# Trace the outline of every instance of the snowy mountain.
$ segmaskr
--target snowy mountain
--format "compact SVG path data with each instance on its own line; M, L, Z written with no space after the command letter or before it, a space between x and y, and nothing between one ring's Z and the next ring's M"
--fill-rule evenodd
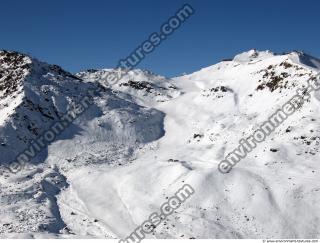
M88 82L95 82L99 83L104 86L112 88L114 90L120 91L131 96L136 103L153 106L159 102L164 102L176 97L178 97L181 93L173 84L171 80L163 76L157 75L149 71L137 69L133 70L128 70L121 68L116 69L89 70L79 73L75 75ZM111 73L118 77L122 77L118 82L111 84L105 79Z
M60 185L66 186L66 179L56 179L65 177L61 174L61 170L70 170L74 167L85 165L109 164L107 166L118 166L119 160L123 159L122 164L130 163L134 156L136 150L145 144L161 137L164 133L162 125L164 114L154 109L149 109L138 105L127 99L123 98L116 92L106 88L96 95L90 108L73 123L50 144L28 163L34 166L14 174L7 170L7 165L14 161L15 157L26 149L31 153L37 152L35 148L40 146L39 138L69 110L73 109L87 95L88 89L96 90L95 84L87 83L57 66L46 64L14 52L1 52L0 56L1 70L0 86L2 90L1 97L1 119L0 136L2 140L0 148L2 169L1 184L1 202L2 206L0 230L1 233L47 231L56 233L65 227L60 215L55 196L60 190ZM33 150L27 148L32 144L37 144ZM45 207L39 209L39 205ZM58 180L52 182L47 180Z
M320 210L318 202L320 198L319 166L320 133L319 92L312 93L307 102L227 174L219 173L218 163L239 145L239 140L248 136L262 123L294 95L299 88L306 87L309 79L315 79L320 67L320 60L301 52L278 54L267 51L251 50L235 56L233 60L224 61L190 74L170 79L144 70L107 69L83 71L74 75L55 65L50 65L19 53L2 51L0 55L0 120L1 186L0 237L65 237L126 238L186 182L195 189L195 194L154 230L147 238L320 238ZM13 173L6 166L56 122L60 121L66 112L75 108L87 94L89 90L96 90L87 110L42 150L23 170ZM111 72L122 77L117 83L108 83L106 78Z

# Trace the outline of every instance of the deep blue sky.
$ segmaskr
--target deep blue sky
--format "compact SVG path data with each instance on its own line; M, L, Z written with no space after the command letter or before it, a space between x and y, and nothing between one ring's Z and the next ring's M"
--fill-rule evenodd
M5 49L23 51L49 63L57 64L70 71L74 72L90 68L115 67L119 59L127 56L132 51L153 32L158 31L160 26L185 3L192 5L196 12L186 23L171 36L156 50L144 59L139 66L167 76L179 75L185 72L189 73L213 64L224 58L229 58L240 52L255 48L262 50L269 49L276 52L290 51L295 49L302 50L320 58L320 36L319 31L320 1L304 0L270 0L266 1L258 0L223 0L218 1L200 0L148 0L133 1L129 0L118 1L104 0L53 0L49 1L37 0L2 0L1 4L0 19L0 49Z

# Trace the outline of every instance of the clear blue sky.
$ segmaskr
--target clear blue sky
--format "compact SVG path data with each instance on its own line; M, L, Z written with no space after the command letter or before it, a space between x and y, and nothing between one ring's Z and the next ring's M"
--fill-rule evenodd
M254 48L262 50L269 49L276 52L288 51L296 49L305 51L320 58L320 37L319 30L320 8L320 1L313 0L270 0L266 1L258 0L223 0L218 1L200 0L189 0L185 1L175 0L140 0L135 1L129 0L116 1L106 0L54 0L49 1L37 0L2 0L1 4L0 19L0 49L16 50L28 53L40 59L50 63L57 64L70 71L75 72L90 68L106 68L116 66L119 59L127 56L132 51L153 32L158 31L162 23L175 13L185 2L193 6L196 12L186 23L171 36L156 50L144 59L139 66L167 76L179 75L184 72L189 73L213 64L224 58L232 57L237 53Z

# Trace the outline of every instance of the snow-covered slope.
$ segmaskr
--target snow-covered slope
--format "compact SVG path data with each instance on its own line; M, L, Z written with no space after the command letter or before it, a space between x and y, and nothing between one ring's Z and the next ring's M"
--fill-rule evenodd
M92 237L105 238L126 237L155 211L186 182L195 189L195 194L170 216L147 237L156 238L320 238L320 210L318 202L320 198L319 165L320 134L319 93L314 93L309 100L228 174L220 174L217 164L238 145L239 140L249 135L264 121L294 95L298 88L306 86L308 79L315 78L319 68L319 60L300 52L277 55L269 51L252 50L240 54L230 61L224 61L191 74L170 79L142 70L91 70L72 75L61 70L61 78L50 66L24 56L20 57L28 67L15 79L20 85L16 99L10 93L5 99L11 101L0 132L7 135L7 141L13 141L22 128L8 130L15 114L30 114L20 105L28 96L36 104L42 105L41 99L47 97L41 92L43 84L50 85L50 98L54 99L58 93L63 103L51 102L45 106L49 111L70 106L68 96L79 100L88 88L102 85L106 88L94 98L94 105L69 128L64 135L48 146L47 151L36 166L13 175L4 170L1 180L1 216L0 232L5 236L15 232L29 233L35 237L40 233L54 233L61 237ZM123 77L116 83L106 83L106 77L110 72L121 73ZM0 152L9 154L8 149L15 150L8 143ZM45 118L40 112L34 111L30 117ZM6 60L1 66L8 71L10 61ZM28 138L33 138L32 134L25 132ZM32 92L26 92L29 86ZM25 215L37 215L32 218Z
M36 165L31 168L26 168L15 174L10 173L5 167L14 161L16 156L38 139L44 132L56 122L61 120L63 115L69 110L73 110L87 94L89 90L97 90L97 84L87 83L56 66L47 64L18 53L10 52L0 52L0 59L2 71L0 83L2 91L1 104L5 107L2 111L0 131L1 144L0 148L2 169L1 182L1 216L0 233L21 232L28 233L42 231L57 233L66 226L61 219L55 196L68 185L65 177L61 174L61 170L68 171L75 167L79 167L90 164L92 166L102 164L110 166L120 166L119 159L123 158L123 165L134 159L135 151L145 144L157 139L163 135L163 113L154 109L145 108L134 103L112 90L103 87L93 98L93 104L51 144L43 149L40 154L31 160L29 164Z
M157 75L149 71L140 69L128 70L119 68L115 69L89 70L75 74L79 77L88 82L97 82L101 84L106 87L110 87L115 90L117 90L130 95L133 100L139 104L147 104L152 106L160 102L165 102L175 97L179 96L181 92L173 85L172 80L168 79L163 76ZM107 75L113 74L117 77L116 82L110 84L107 80Z

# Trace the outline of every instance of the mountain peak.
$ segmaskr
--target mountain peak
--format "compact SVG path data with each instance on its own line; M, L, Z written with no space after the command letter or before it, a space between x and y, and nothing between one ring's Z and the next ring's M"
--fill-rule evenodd
M274 56L274 53L268 50L264 51L259 51L255 49L252 49L250 50L239 54L234 57L233 61L240 62L249 62L254 60L255 59L260 59L260 60L268 58Z
M320 59L319 59L308 54L302 51L296 51L296 50L287 54L288 57L294 62L299 63L303 65L305 65L314 69L320 69Z

